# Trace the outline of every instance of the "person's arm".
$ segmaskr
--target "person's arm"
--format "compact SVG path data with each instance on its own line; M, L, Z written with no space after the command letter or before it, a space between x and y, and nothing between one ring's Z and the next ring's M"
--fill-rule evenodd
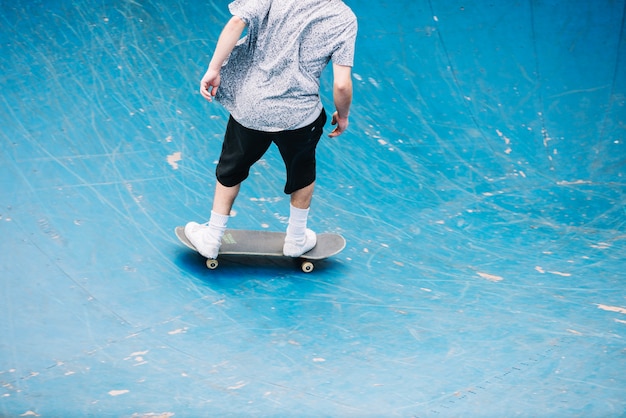
M349 123L348 120L352 99L353 87L352 89L351 67L333 64L333 97L336 110L332 116L331 124L336 126L334 130L328 135L331 137L335 137L341 135L347 128Z
M223 64L230 54L241 36L247 24L240 17L233 16L225 26L220 35L214 53L207 70L201 81L200 91L203 97L209 101L216 95L220 82L220 71Z

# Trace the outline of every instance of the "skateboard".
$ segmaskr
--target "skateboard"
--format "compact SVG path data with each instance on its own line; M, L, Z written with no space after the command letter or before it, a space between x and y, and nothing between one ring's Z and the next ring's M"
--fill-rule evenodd
M249 230L227 229L224 234L218 255L242 255L276 257L283 257L283 245L286 234L282 232L255 230ZM317 245L308 252L296 258L300 263L302 271L308 273L314 270L314 261L322 260L335 255L342 251L346 245L346 239L337 233L319 233L317 237ZM175 229L175 234L182 243L192 250L197 251L193 244L189 241L184 232L184 227L178 225ZM212 270L218 268L218 259L206 259L206 266Z

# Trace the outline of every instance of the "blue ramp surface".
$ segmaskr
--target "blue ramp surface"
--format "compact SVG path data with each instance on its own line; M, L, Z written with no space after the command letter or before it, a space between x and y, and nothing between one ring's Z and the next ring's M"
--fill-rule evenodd
M349 132L337 139L324 138L318 150L318 183L309 225L318 232L339 232L347 238L348 248L307 275L283 259L224 258L216 271L206 270L203 259L180 244L172 231L189 220L204 221L209 216L216 163L228 114L218 105L204 102L197 89L222 26L229 18L227 2L148 1L18 1L0 3L0 342L0 416L83 417L317 416L390 417L466 416L620 416L626 413L626 41L624 0L577 2L574 8L555 1L349 1L360 21L354 76L355 93ZM244 184L229 227L284 231L290 202L282 193L284 175L279 153L272 147ZM331 73L323 76L323 102L332 112Z

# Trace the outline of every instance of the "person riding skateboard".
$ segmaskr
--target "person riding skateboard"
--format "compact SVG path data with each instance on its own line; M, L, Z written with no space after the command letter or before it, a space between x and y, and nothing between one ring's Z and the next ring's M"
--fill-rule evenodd
M230 112L216 174L217 179L210 219L205 225L189 221L183 232L202 255L213 259L217 257L223 235L242 182L248 177L251 166L261 158L273 142L277 145L286 168L285 194L290 195L290 213L283 250L285 256L298 257L316 246L316 234L306 227L316 179L316 148L327 120L319 95L321 73L328 63L332 60L334 112L330 123L336 126L329 136L337 137L347 129L352 96L351 71L353 64L358 21L351 9L340 0L235 0L228 6L232 16L221 32L208 68L200 83L200 92L209 102L214 98ZM240 39L246 29L246 36Z

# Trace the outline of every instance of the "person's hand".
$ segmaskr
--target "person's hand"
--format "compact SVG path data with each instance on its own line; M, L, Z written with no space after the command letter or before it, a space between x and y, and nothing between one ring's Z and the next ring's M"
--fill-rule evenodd
M329 134L329 137L336 137L342 134L347 128L349 123L348 121L348 117L343 118L339 117L339 115L337 111L335 111L332 116L331 124L336 126L334 130Z
M209 67L206 72L201 81L200 86L200 93L206 100L211 101L216 94L218 88L220 84L220 75L219 71L214 70Z

